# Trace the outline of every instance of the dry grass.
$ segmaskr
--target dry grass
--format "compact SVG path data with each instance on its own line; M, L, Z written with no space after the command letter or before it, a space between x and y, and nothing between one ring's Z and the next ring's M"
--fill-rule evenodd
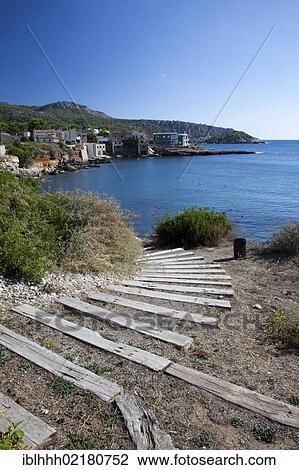
M122 211L114 200L110 199L103 199L91 193L76 193L69 196L76 220L76 224L78 228L72 235L62 266L65 269L77 272L86 272L127 274L132 273L136 265L136 260L141 251L141 246L129 224L129 216Z
M274 234L271 240L268 248L270 251L278 253L285 256L294 257L299 256L299 222L295 223L290 223L284 226L278 231Z

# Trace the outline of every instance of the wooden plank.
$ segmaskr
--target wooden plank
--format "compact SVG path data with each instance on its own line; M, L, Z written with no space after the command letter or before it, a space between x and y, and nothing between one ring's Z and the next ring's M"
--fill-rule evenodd
M166 268L162 269L159 267L160 268L152 269L146 268L141 271L142 274L147 273L145 274L159 273L163 273L189 274L212 274L216 275L225 274L225 270L221 269L200 269L202 270L194 269L181 269Z
M8 432L8 428L12 422L21 422L20 429L25 433L23 445L27 448L33 448L40 447L51 439L56 432L56 430L37 417L35 416L18 404L13 400L0 392L0 432L4 433Z
M193 314L186 311L178 310L162 306L154 305L156 304L142 302L111 294L107 294L102 292L90 292L88 295L91 299L99 301L116 305L120 305L126 307L141 311L160 315L177 319L182 320L188 321L200 324L215 325L217 324L217 319L213 317L206 316L198 314Z
M61 317L56 316L35 308L28 305L24 304L13 309L13 310L63 333L111 353L148 367L156 371L164 370L171 362L167 359L137 348L125 344L105 339L96 331L91 330L75 323L66 320ZM84 371L85 373L85 369L81 368Z
M184 273L186 272L180 273L163 273L165 272L160 273L156 271L155 271L148 273L144 271L140 273L138 277L157 277L157 278L161 277L169 279L175 278L184 279L188 279L192 280L196 279L203 280L231 280L231 276L230 275L220 274L221 275L215 274L202 274L204 273L198 274L197 270L196 273Z
M166 450L175 449L170 436L162 429L160 424L153 412L145 403L136 392L123 394L116 399L116 403L122 414L131 437L136 446L137 449L144 450Z
M17 354L29 360L52 373L66 380L71 382L80 388L90 391L105 401L112 401L118 394L122 392L122 387L113 382L103 378L67 360L61 356L35 343L5 327L0 324L0 344ZM58 317L49 318L42 323L52 327L52 322L54 322L57 329L63 330L63 327L59 328L61 321ZM65 325L65 329L72 335L72 331L70 328L74 329L79 335L82 329L81 326L79 331L79 325L75 325L69 322L69 325Z
M181 252L179 253L173 254L169 254L153 256L143 257L139 259L142 261L160 261L177 260L181 259L181 258L186 256L186 252ZM202 260L205 258L201 257ZM194 253L192 251L192 253L190 255Z
M57 300L61 304L85 314L90 315L98 319L106 321L127 328L131 329L139 333L147 335L187 350L193 342L192 338L184 335L160 328L156 328L152 319L142 322L120 314L107 310L95 305L84 302L76 298L64 296Z
M133 279L137 281L158 282L163 282L181 284L205 285L226 286L232 286L231 282L227 281L209 280L188 279L170 278L161 275L161 277L147 276L142 276L136 277Z
M169 258L162 260L163 259L153 260L148 260L146 259L142 261L144 263L155 264L159 264L168 263L166 264L181 263L186 261L189 262L193 262L193 261L197 262L205 259L201 256L195 256L189 255L191 256L184 256L180 258L179 257L173 258Z
M178 285L166 284L155 282L151 282L131 280L122 280L121 284L135 287L139 287L148 289L172 291L180 292L201 293L212 294L216 295L233 296L235 292L231 289L220 288L202 287L186 286Z
M177 249L162 250L156 251L152 253L147 253L143 256L149 257L156 256L166 255L167 254L171 254L179 252L184 252L186 251L182 248L175 248Z
M153 291L142 289L127 287L119 285L108 285L109 288L118 292L135 295L154 298L159 299L170 300L178 302L192 303L202 305L225 308L231 308L230 302L226 300L222 300L210 298L203 298L192 296L185 296L159 291Z
M179 264L162 264L158 265L148 264L144 268L150 270L155 270L156 272L156 268L160 269L182 269L180 270L187 269L196 269L200 272L201 269L215 269L213 270L223 269L222 265L218 264L186 264L183 263Z
M299 408L242 387L204 373L200 371L188 368L178 364L173 363L166 369L166 373L172 376L183 380L232 403L264 416L279 423L294 427L299 429Z

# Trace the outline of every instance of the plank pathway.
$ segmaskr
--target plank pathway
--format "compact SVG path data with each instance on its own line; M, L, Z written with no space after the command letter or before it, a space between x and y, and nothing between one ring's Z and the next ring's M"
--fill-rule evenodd
M122 388L112 381L102 378L95 374L69 361L48 349L43 347L5 327L0 324L0 344L17 354L27 359L50 372L71 382L82 389L91 391L104 401L111 401L122 392ZM57 326L60 324L58 320Z
M214 307L227 308L231 308L230 302L226 300L191 296L186 296L159 291L154 292L146 289L126 287L121 285L109 285L109 288L115 291L139 296L148 297L159 299L170 300L178 302L191 303L201 305L205 305Z
M13 308L14 311L30 318L58 331L101 349L142 365L156 371L162 371L171 363L168 359L129 345L109 340L104 338L97 332L49 313L26 304L21 304L23 305Z
M90 315L98 319L107 321L114 324L137 331L139 333L147 335L182 348L186 350L189 348L192 343L192 338L161 328L157 329L151 324L152 322L143 323L126 316L107 310L95 305L84 302L79 299L66 296L64 296L57 300L60 303L65 306L76 310L82 313Z
M56 432L56 430L35 416L18 404L13 400L0 392L0 433L6 433L11 423L21 422L20 427L24 433L23 444L22 448L30 449L39 448L47 443L53 436Z
M204 293L209 294L229 296L233 296L234 292L232 289L217 288L205 287L197 287L177 285L166 284L149 281L151 282L132 280L124 280L120 283L123 285L150 289L155 290L161 290L181 292L194 293Z
M155 304L142 302L111 294L107 294L102 292L89 292L89 298L93 300L119 305L137 310L144 312L156 314L181 320L190 321L195 323L199 323L210 325L217 325L217 319L213 317L190 313L186 311L176 310L174 309L156 305Z

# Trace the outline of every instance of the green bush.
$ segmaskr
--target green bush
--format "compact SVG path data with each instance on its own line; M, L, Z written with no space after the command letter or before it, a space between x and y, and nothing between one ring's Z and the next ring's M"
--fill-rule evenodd
M274 339L280 342L285 346L289 348L297 349L299 352L299 316L297 312L292 314L281 312L277 312L270 315L268 319L264 321L263 325L270 336Z
M219 213L203 208L192 207L175 214L171 219L167 213L157 224L155 230L154 238L157 245L163 246L176 247L193 248L202 245L216 245L228 235L232 228L232 226L224 213Z
M270 251L276 252L285 256L294 257L299 255L299 222L294 223L290 223L284 226L278 231L275 233L270 241L269 246Z
M112 200L104 200L92 194L70 193L52 193L40 194L39 185L32 178L16 177L9 173L1 171L0 176L0 274L6 277L21 279L36 282L41 281L45 274L59 267L64 267L70 270L80 271L107 272L117 272L128 271L133 265L139 253L140 247L132 230L129 226L124 215Z

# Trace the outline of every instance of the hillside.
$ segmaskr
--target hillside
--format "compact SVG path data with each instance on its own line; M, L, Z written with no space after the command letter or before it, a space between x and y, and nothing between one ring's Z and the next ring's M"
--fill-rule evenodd
M150 137L153 132L165 131L187 132L192 140L222 143L250 143L257 142L259 140L242 131L237 131L233 129L211 126L189 122L165 120L131 119L124 119L114 118L102 112L93 110L84 105L63 101L40 106L35 106L15 105L3 102L0 102L0 129L11 133L20 132L26 129L32 130L33 128L50 127L66 128L73 127L81 128L94 127L107 128L113 131L132 130L138 130L146 132Z

